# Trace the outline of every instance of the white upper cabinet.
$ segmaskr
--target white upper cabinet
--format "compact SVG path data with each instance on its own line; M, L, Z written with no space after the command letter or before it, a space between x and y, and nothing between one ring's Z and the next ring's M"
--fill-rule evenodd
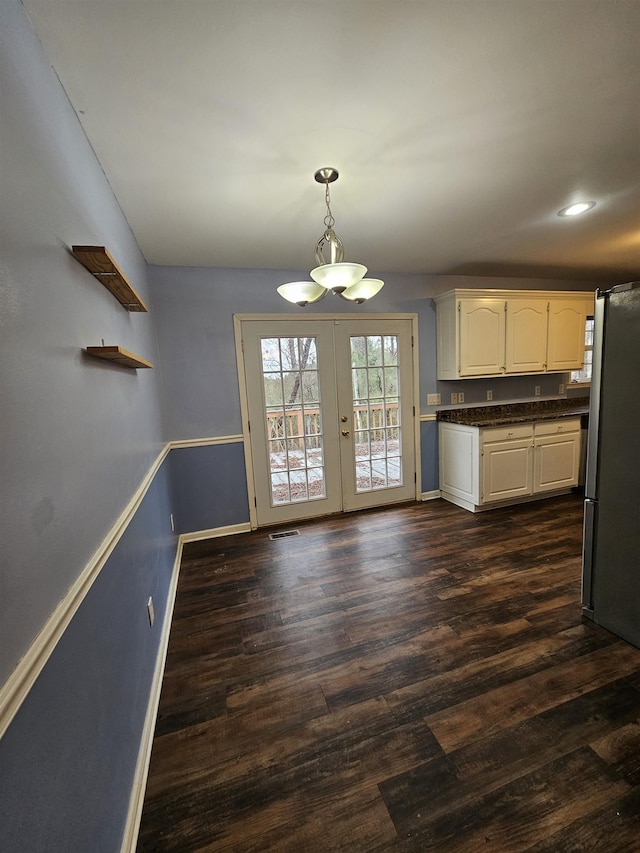
M506 299L506 350L505 373L542 373L545 369L547 354L547 299L532 299L522 300Z
M459 366L461 376L471 377L476 376L486 376L500 374L504 368L505 315L504 300L494 299L466 299L459 304L460 354Z
M549 305L547 371L565 371L580 370L583 365L585 342L585 327L587 312L587 303L564 299L551 301Z
M466 290L454 290L436 298L437 318L437 378L442 380L551 372L565 372L581 369L584 356L584 335L586 315L593 310L594 293L588 292Z

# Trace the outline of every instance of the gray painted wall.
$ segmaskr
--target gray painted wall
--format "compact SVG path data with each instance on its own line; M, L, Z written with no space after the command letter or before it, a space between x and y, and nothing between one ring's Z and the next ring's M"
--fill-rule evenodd
M118 344L155 362L158 355L152 314L129 314L67 251L72 243L106 245L154 311L145 262L97 160L18 0L7 0L3 2L0 53L2 136L0 168L3 217L0 228L0 361L2 368L0 419L0 475L4 504L0 519L0 684L5 680L44 623L87 563L133 494L162 446L158 370L133 371L87 357L81 350L89 344Z
M435 313L430 299L424 299L427 277L395 274L387 275L385 287L372 303L363 308L331 296L316 305L302 309L283 300L276 292L278 284L308 275L301 271L166 267L151 266L149 270L152 284L160 348L169 437L174 440L240 434L241 424L233 320L233 314L278 313L301 317L316 313L352 313L358 317L365 312L417 312L427 335L432 335L435 328ZM421 373L428 373L429 364L421 364ZM426 358L431 356L430 348L424 348Z
M594 291L594 282L417 275L383 274L386 286L371 302L359 307L331 295L317 304L302 309L283 300L276 292L276 287L284 282L308 277L308 271L262 270L151 266L149 270L154 296L161 357L169 437L173 439L190 439L241 433L241 427L233 323L233 314L276 313L301 317L319 313L417 313L419 326L420 411L426 413L436 410L426 404L427 393L441 392L443 406L451 390L465 391L465 404L486 402L486 389L492 387L495 401L527 400L534 396L534 385L541 385L542 396L558 396L559 375L532 377L505 377L489 380L476 379L445 383L436 381L436 317L433 297L456 287Z
M193 439L242 433L233 323L233 314L276 313L299 317L322 313L417 313L419 330L420 410L423 415L436 411L426 403L428 393L441 393L443 405L450 404L450 392L465 392L465 405L486 403L486 390L492 388L494 403L533 399L535 385L541 385L541 397L558 397L560 383L568 380L565 374L440 382L436 380L436 315L433 297L455 287L567 290L593 290L593 283L449 276L383 274L385 288L366 306L356 306L332 296L315 305L302 309L283 300L276 292L278 284L308 276L305 271L167 267L151 266L149 270L153 289L163 376L168 433L171 439ZM438 488L436 426L422 424L422 491L430 491ZM207 487L193 468L191 486L203 495ZM182 484L183 492L190 486Z
M106 244L154 311L144 261L102 171L18 1L2 0L0 36L0 171L2 207L0 230L0 479L4 507L0 517L0 685L6 680L40 629L82 571L132 497L163 446L158 370L135 372L86 357L81 348L106 340L158 361L153 315L130 314L67 252L71 243ZM116 851L122 838L165 611L176 542L170 531L169 471L164 464L139 509L0 742L0 849L9 853ZM150 629L145 602L153 594L157 619Z

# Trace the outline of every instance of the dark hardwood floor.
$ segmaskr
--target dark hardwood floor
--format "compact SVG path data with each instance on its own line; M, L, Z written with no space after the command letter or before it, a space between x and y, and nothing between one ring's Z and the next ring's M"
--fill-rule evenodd
M572 495L474 515L440 500L298 524L301 536L271 541L266 531L194 543L185 549L137 851L367 851L432 851L436 853L559 853L640 851L640 651L582 619L579 605L582 498Z

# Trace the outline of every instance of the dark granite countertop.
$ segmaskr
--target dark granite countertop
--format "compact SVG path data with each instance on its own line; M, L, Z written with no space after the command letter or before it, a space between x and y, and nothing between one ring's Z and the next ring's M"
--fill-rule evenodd
M515 423L520 423L580 416L589 414L589 397L577 397L577 398L536 401L531 402L451 409L438 411L436 415L438 421L461 424L477 427L497 426Z

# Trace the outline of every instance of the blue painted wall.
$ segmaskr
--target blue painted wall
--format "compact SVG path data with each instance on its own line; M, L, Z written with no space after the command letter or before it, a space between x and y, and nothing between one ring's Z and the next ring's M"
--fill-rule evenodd
M149 271L152 284L166 404L166 421L169 439L194 439L242 433L233 323L233 314L287 314L295 317L334 312L362 316L364 308L334 297L328 297L320 303L303 309L284 301L276 292L278 284L307 275L303 271L259 270L150 266ZM375 313L419 313L421 327L428 338L434 336L435 316L431 299L426 297L427 277L418 275L387 274L386 286L366 310ZM421 373L430 374L429 358L435 359L435 343L433 353L427 347L419 354L427 360L421 366Z
M169 456L175 511L174 520L177 533L189 533L248 522L249 515L243 442L173 449Z
M86 357L82 348L102 342L118 344L157 363L158 357L146 264L100 166L18 0L2 0L0 34L0 111L2 118L0 173L3 214L0 225L0 482L4 501L0 518L0 684L4 683L49 617L91 559L141 483L165 443L161 417L158 369L135 372ZM163 464L138 513L84 601L0 743L0 849L5 853L111 853L119 849L158 647L175 547L170 531L169 468ZM107 245L150 307L150 314L129 314L68 252L74 243ZM149 594L154 596L158 616L153 630L149 627L146 604Z
M559 383L568 381L566 374L441 382L436 379L436 312L433 297L456 287L568 290L593 290L593 283L449 276L382 274L386 285L371 303L358 307L332 296L304 309L284 301L276 292L278 284L308 276L308 271L260 270L151 266L149 270L154 296L164 386L167 429L171 439L195 439L242 433L233 321L233 314L282 314L299 317L322 313L416 313L418 317L419 359L419 407L422 414L435 413L436 407L426 405L428 393L441 393L443 407L450 403L450 392L465 392L465 405L486 403L486 390L492 389L495 403L534 399L534 386L541 385L541 398L559 396ZM423 428L421 433L426 436L421 462L423 492L438 489L437 438ZM234 503L242 501L240 495L234 492Z
M82 348L99 343L118 344L157 363L158 356L152 314L131 314L69 254L71 244L106 244L154 311L144 259L76 117L29 24L19 0L6 0L2 5L0 56L2 135L0 162L3 214L0 225L0 363L2 367L2 401L0 407L0 482L6 499L0 518L0 684L5 680L53 610L81 572L138 487L163 446L158 370L133 371L85 356Z
M176 549L176 537L169 532L169 466L166 462L158 472L139 509L70 624L0 744L0 849L5 853L112 853L120 849L156 658ZM152 594L157 618L152 629L149 624L146 607L148 596Z

